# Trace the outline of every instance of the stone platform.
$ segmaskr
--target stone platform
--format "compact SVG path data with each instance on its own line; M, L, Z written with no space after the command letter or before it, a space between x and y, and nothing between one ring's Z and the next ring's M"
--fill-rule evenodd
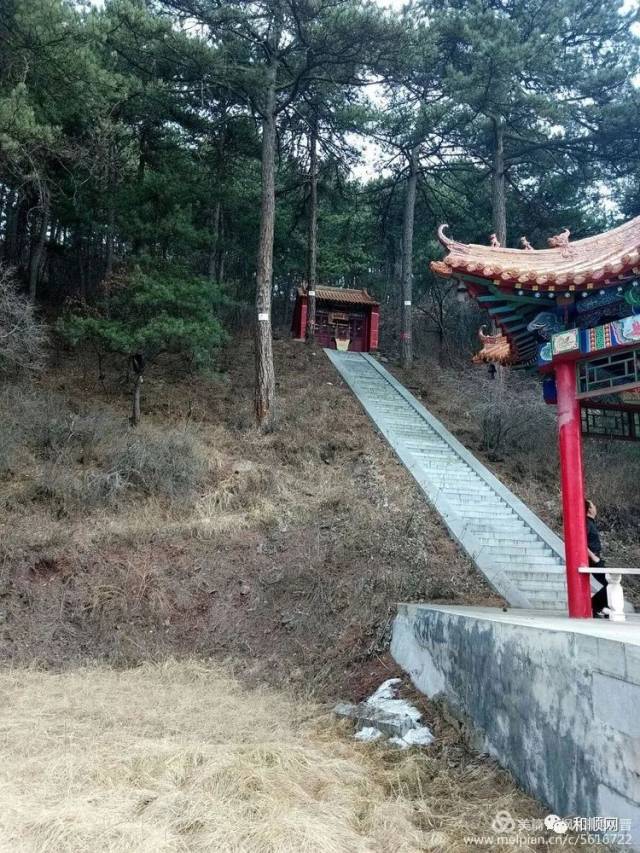
M632 849L640 851L640 616L630 616L625 623L612 623L606 620L576 620L550 611L402 604L394 623L391 651L396 661L405 669L418 689L429 697L442 699L454 715L466 723L474 747L492 756L513 774L520 784L561 816L612 817L631 824Z

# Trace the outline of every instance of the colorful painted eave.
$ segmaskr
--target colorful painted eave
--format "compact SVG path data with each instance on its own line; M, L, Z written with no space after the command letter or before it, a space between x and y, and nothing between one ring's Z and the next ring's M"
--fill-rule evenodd
M598 235L573 242L563 234L553 239L566 243L555 248L537 249L513 249L462 243L448 238L445 232L447 225L441 226L438 231L439 240L447 251L445 259L431 263L431 268L438 276L464 278L468 275L491 280L497 285L518 290L540 292L579 291L610 286L640 275L640 216L616 228Z
M488 314L505 337L509 350L501 349L499 359L483 358L481 360L513 365L531 362L535 359L537 352L537 338L528 328L528 324L539 312L553 308L554 304L552 300L539 294L532 294L529 298L513 297L498 291L493 282L476 279L467 282L467 291Z

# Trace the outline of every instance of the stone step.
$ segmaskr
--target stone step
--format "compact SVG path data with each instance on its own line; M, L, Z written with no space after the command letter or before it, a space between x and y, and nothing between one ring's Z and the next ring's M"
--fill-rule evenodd
M566 594L566 584L560 581L556 582L546 581L542 582L535 575L529 580L520 580L518 583L518 588L526 592L530 592L537 596L542 590L546 593L552 591L562 595Z
M532 601L533 609L542 610L549 610L566 611L567 606L566 597L561 598L548 599L544 598L537 598Z
M555 554L546 546L542 543L538 544L536 542L524 543L520 542L498 543L492 543L482 542L481 545L483 553L488 553L503 554L507 553L526 556L530 555L534 555L538 556L542 555L555 561Z
M483 481L470 471L460 470L456 470L445 473L429 464L425 464L423 460L419 460L419 465L428 475L434 484L442 486L471 485L477 483L486 487L486 485Z
M501 501L494 493L477 490L472 490L462 491L448 487L443 487L439 491L448 498L449 501L463 508L482 511L486 510L508 508L512 513L513 511L506 502Z
M468 498L485 498L494 501L499 501L504 502L488 485L477 479L466 478L466 479L459 481L452 480L448 482L445 481L441 484L433 483L439 486L443 492L453 497Z
M509 578L514 582L518 583L518 585L522 582L528 582L533 576L542 583L555 583L565 578L564 567L561 572L540 571L530 572L522 572L517 570L509 571Z
M514 585L520 594L519 605L525 600L532 606L558 610L566 606L563 558L556 551L557 538L539 519L525 520L520 515L519 502L507 489L496 485L495 479L479 461L461 449L443 426L429 413L371 356L326 351L331 361L364 406L379 429L402 460L411 459L405 463L430 502L440 508L445 522L470 557L479 561L488 580L508 599ZM499 587L506 576L512 586Z
M509 553L506 552L502 553L494 553L490 555L493 562L498 565L508 564L513 566L526 567L551 566L556 565L554 558L543 554L518 554L511 552Z
M492 519L510 521L519 521L519 519L512 510L507 507L502 508L496 507L495 508L489 507L485 509L474 508L469 505L452 504L453 508L457 511L460 516L465 519L476 519L480 520L489 518Z
M494 544L503 544L508 547L512 544L533 545L540 543L546 548L550 547L536 536L537 535L526 528L523 531L511 533L505 532L487 532L483 529L475 532L476 539L483 543Z
M449 503L459 508L466 513L473 513L477 512L483 515L491 514L496 511L500 512L506 510L508 511L510 515L515 515L514 511L504 502L492 495L487 495L485 500L481 495L475 494L471 496L461 495L456 492L447 492L443 489L442 494L447 496Z
M523 532L532 536L536 535L525 522L517 516L514 515L506 522L496 520L493 524L478 518L469 520L466 526L469 531L476 535L481 535L485 533L492 536L501 535L509 536Z

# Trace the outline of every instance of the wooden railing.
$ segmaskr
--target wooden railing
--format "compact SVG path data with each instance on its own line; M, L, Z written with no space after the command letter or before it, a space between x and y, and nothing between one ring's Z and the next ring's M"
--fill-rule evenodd
M607 593L608 615L610 621L625 622L624 601L624 595L621 581L623 575L640 574L640 568L622 568L604 567L604 572L596 567L580 567L578 572L589 574L604 574L607 581Z

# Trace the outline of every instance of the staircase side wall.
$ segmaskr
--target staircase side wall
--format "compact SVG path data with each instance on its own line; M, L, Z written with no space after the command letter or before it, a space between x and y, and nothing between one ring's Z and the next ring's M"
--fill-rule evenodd
M520 784L561 816L604 817L632 820L633 849L640 850L640 699L640 646L569 630L554 630L534 618L510 622L507 614L496 620L478 608L442 608L426 605L401 605L394 623L391 653L423 694L442 699L453 714L466 723L474 747L488 753L511 772ZM488 828L494 816L486 815Z

